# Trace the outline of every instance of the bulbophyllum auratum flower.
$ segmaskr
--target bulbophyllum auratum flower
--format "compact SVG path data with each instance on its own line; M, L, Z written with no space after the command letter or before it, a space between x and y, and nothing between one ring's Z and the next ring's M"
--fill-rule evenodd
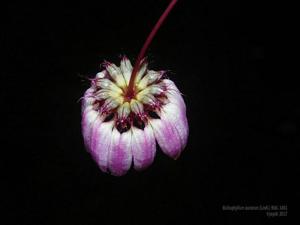
M156 151L156 141L164 153L172 158L177 159L187 143L188 131L188 124L186 116L186 107L183 99L175 84L171 80L166 78L165 71L156 71L148 69L148 64L144 57L145 52L158 29L168 14L175 4L177 0L173 0L161 17L148 37L133 68L129 59L124 56L122 59L119 67L112 63L106 62L103 63L105 69L97 74L91 81L91 86L85 93L82 102L82 129L84 140L86 147L103 172L109 172L113 175L118 176L124 175L130 169L132 162L136 170L141 170L151 165L154 159Z

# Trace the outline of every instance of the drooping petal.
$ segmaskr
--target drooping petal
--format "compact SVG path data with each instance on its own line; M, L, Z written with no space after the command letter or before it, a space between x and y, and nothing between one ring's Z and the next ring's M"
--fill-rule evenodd
M98 116L99 113L93 109L93 106L89 106L85 108L82 115L82 132L85 145L88 150L90 150L90 146L92 131L92 127L94 122Z
M151 118L150 123L153 128L155 137L159 145L164 153L169 156L175 159L177 159L179 156L183 147L181 142L180 137L173 123L172 123L166 118L164 117L160 119L152 119Z
M119 176L121 176L125 174L129 169L131 165L132 160L131 145L131 140L132 134L130 130L121 134L119 132L117 129L113 129L112 138L112 145L111 150L109 154L109 169L112 175Z
M154 159L156 150L156 146L155 139L152 128L150 125L146 125L144 129L144 130L136 128L137 127L132 127L132 151L134 164L134 168L137 170L141 170L146 168L150 165L151 165Z
M169 102L161 108L160 114L161 120L156 120L152 123L155 130L155 135L158 142L164 152L168 155L174 158L177 158L186 145L189 131L187 119L186 114L186 107L183 99L179 91L174 83L171 80L165 79L163 81L167 88L166 95Z
M181 143L181 149L185 148L187 141L189 131L187 118L186 116L185 109L174 103L170 102L162 107L161 112L161 119L164 120L168 120L170 124L172 124L174 129L175 129L179 136Z
M186 115L186 106L181 94L176 86L172 81L168 79L164 79L163 82L166 86L167 88L166 95L168 99L169 103L163 106L161 112L168 118L171 123L175 124L175 126L174 126L179 134L183 145L183 147L185 147L187 140L189 130L188 125L188 123Z
M111 150L112 131L113 127L113 121L105 122L100 121L102 120L97 119L93 124L91 140L91 154L98 165L103 172L107 172L108 166L108 161L109 153Z

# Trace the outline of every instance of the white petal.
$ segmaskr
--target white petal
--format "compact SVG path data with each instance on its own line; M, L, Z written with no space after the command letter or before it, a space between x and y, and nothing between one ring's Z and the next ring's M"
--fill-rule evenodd
M151 84L160 79L164 72L165 71L159 71L147 70L147 71L146 75L142 78L138 84L138 89L141 90L145 88L150 84Z
M102 88L105 89L112 91L118 94L122 94L123 93L122 89L115 84L110 80L108 79L100 79L98 80L97 81L97 86Z
M128 86L129 82L131 75L132 71L132 67L131 63L127 57L123 57L121 61L120 67L121 71L122 72L126 82L126 86L127 84Z
M130 103L131 111L135 113L136 114L143 114L144 110L143 109L143 103L142 105L139 101L132 99Z
M107 98L101 108L102 111L105 112L109 112L113 109L117 108L118 106L122 104L122 98L114 98L108 97L110 98Z
M106 67L106 69L110 75L116 82L119 87L124 87L126 82L125 83L125 79L120 69L116 65L112 63L108 63Z
M123 103L118 109L117 112L118 114L118 118L127 118L129 116L130 112L130 106L128 102Z
M140 69L138 70L135 80L135 81L137 85L145 74L147 70L148 65L147 61L144 60L146 59L142 60Z

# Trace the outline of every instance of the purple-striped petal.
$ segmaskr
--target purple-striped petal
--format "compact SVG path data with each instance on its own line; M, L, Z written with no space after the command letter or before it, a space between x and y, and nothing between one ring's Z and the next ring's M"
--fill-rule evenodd
M82 119L82 132L85 145L88 150L90 150L90 146L92 131L93 124L96 119L98 116L98 112L94 110L93 110L92 106L87 106L83 112Z
M107 122L102 122L98 117L96 121L94 123L92 131L91 144L91 154L98 165L103 172L107 172L108 166L108 162L109 152L111 151L112 133L113 125L113 121Z
M187 118L186 113L186 106L181 94L176 86L173 81L166 79L162 80L167 86L167 90L166 94L170 103L169 103L162 107L162 114L166 114L165 115L174 126L179 134L182 142L183 148L186 146L189 131Z
M155 137L159 145L164 153L169 156L175 159L177 159L179 156L181 152L182 148L182 144L178 133L174 126L169 120L165 118L160 118L162 119L154 119L150 120L150 123L153 128Z
M178 158L181 152L186 145L188 136L188 124L186 114L186 107L182 97L179 91L173 82L167 79L163 80L167 87L167 97L169 101L167 104L162 107L159 113L160 115L160 119L152 119L151 124L155 132L155 137L163 152L169 156L173 158Z
M111 150L109 154L109 169L112 175L119 176L121 176L125 174L129 169L131 165L132 160L131 145L131 141L132 135L131 131L128 131L121 134L119 132L117 129L113 129L112 136L112 145Z
M177 133L178 134L181 141L181 145L182 145L181 149L185 148L187 141L189 131L187 119L185 112L182 108L175 104L171 103L169 103L162 107L161 112L161 116L162 120L168 120L170 124L172 124Z
M144 130L133 127L132 128L132 151L134 164L134 168L137 170L141 170L146 168L150 165L151 165L153 161L155 156L156 148L155 138L153 132L153 131L150 125L146 125L144 129Z

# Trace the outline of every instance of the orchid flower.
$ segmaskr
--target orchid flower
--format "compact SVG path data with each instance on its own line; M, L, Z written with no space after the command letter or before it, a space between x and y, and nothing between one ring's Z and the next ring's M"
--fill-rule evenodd
M146 168L152 164L154 160L156 151L156 141L163 152L174 159L177 159L186 145L188 136L188 126L185 103L177 87L171 80L166 78L164 70L156 71L148 69L148 64L144 56L147 49L157 31L177 1L173 0L164 12L148 37L137 59L134 68L128 58L124 56L122 59L119 67L112 63L104 62L104 70L96 74L95 78L91 79L91 86L85 93L82 102L82 130L85 146L92 156L103 172L109 172L113 175L118 176L125 175L130 168L133 161L135 170L141 170Z

